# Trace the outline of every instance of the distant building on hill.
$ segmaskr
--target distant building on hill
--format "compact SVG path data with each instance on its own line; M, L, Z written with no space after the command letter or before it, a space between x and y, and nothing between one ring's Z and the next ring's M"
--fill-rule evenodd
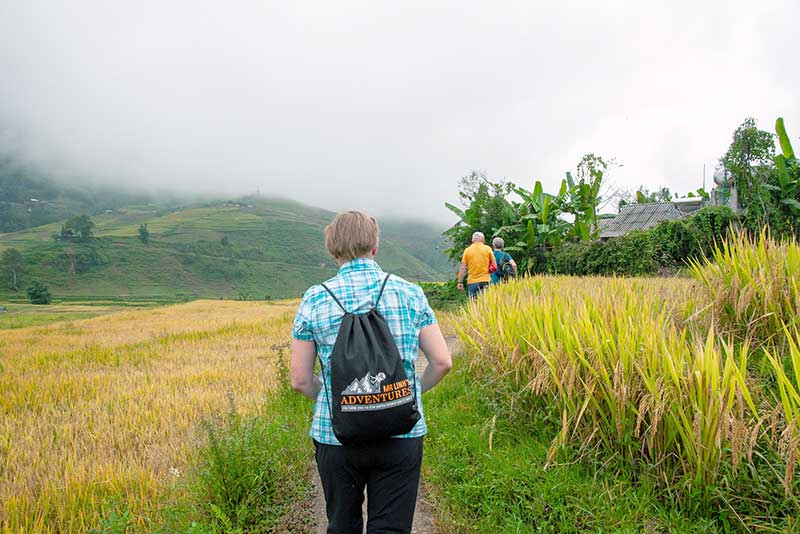
M621 236L633 230L645 230L655 226L663 221L681 219L685 218L692 211L684 211L678 208L678 202L653 202L651 203L631 204L623 206L614 219L608 219L601 231L600 238L604 240ZM700 206L702 206L702 199L700 199Z

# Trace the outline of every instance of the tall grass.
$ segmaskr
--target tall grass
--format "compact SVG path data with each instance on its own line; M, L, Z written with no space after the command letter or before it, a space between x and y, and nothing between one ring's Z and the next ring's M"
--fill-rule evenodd
M289 385L287 361L289 356L281 352L276 360L278 372L275 388L270 391L258 413L243 416L236 407L232 396L228 414L203 421L208 439L199 456L199 467L193 481L191 502L200 513L201 524L208 526L210 531L223 533L305 531L309 529L303 501L308 499L311 489L307 476L312 450L309 446L306 430L310 409L308 400L295 393Z
M752 343L766 354L772 377L769 381L760 380L763 403L768 407L764 419L770 432L766 436L767 440L784 460L785 466L783 485L787 494L791 492L796 465L800 458L800 334L800 248L794 238L775 239L765 230L756 236L741 234L735 235L715 249L710 257L704 261L692 261L689 270L690 275L700 283L703 291L697 298L705 301L713 322L722 331L729 333L745 344Z
M631 460L650 463L670 485L706 486L715 479L720 463L727 460L736 466L753 448L746 430L758 416L744 377L748 351L717 339L712 330L706 336L686 317L690 317L692 284L684 280L657 281L644 279L537 277L516 281L489 292L468 307L459 321L462 340L472 353L474 365L488 366L493 374L508 377L522 393L557 404L562 418L561 430L553 441L549 458L552 462L561 446L574 442L584 447L598 445Z
M785 358L780 358L776 352L768 352L767 355L777 383L779 404L773 413L777 420L771 426L774 430L773 441L777 441L779 452L785 459L786 463L783 485L787 495L791 492L793 478L797 464L800 460L800 332L797 327L791 327L784 326L785 341L787 352Z
M725 510L699 517L686 508L677 508L673 500L665 499L658 488L655 471L631 471L620 457L584 456L580 462L574 460L555 463L543 470L552 436L558 427L558 416L553 406L544 406L532 413L509 410L507 387L487 387L486 377L478 377L464 367L464 359L456 358L456 366L445 381L427 395L425 402L428 425L424 463L424 478L431 493L427 495L442 523L440 532L476 533L553 532L563 533L602 532L700 533L725 532Z
M749 339L758 344L782 344L783 324L792 327L798 325L800 314L800 249L794 239L774 240L766 230L754 238L744 233L735 235L715 249L708 260L690 262L689 273L701 284L704 294L702 298L706 300L722 332L729 332L741 339Z

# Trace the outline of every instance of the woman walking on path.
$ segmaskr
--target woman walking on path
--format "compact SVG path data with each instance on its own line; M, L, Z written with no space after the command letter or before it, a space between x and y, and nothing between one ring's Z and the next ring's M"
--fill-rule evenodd
M361 212L339 213L325 230L325 245L341 267L336 276L307 290L298 308L292 330L291 361L291 380L293 388L316 401L310 434L315 444L317 465L325 497L329 533L360 534L363 530L362 506L365 486L368 498L367 533L411 532L422 457L422 438L426 431L421 395L438 383L451 367L451 357L434 315L421 288L398 277L384 273L375 261L379 243L379 229L375 219ZM362 379L359 375L343 390L332 388L332 359L349 357L338 349L348 340L337 340L340 328L348 328L358 319L365 321L370 317L391 332L387 353L398 354L407 379L389 385L386 373L371 368ZM387 406L409 405L413 401L419 414L411 422L410 430L400 435L372 440L345 440L348 444L341 444L343 421L356 409L372 418ZM421 347L429 361L421 378L415 376L414 363ZM317 357L321 364L322 381L313 373ZM384 425L375 425L376 432Z
M517 270L517 265L510 254L504 251L504 240L499 237L495 237L492 241L493 254L497 265L497 270L491 274L491 284L497 284L502 280L506 280L510 276L516 276Z

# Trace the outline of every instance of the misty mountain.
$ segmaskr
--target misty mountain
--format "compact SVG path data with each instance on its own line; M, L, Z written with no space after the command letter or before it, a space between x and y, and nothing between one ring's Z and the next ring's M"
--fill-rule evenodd
M437 271L447 273L454 277L458 269L457 265L453 264L443 251L450 246L442 233L445 228L435 227L429 223L417 220L390 218L381 218L379 221L382 238L404 247L413 255L425 264L429 265Z
M115 188L91 187L80 184L68 184L58 183L39 171L8 156L0 156L0 233L17 231L61 220L77 214L87 214L92 215L127 205L135 204L152 203L153 199L149 195L128 193Z

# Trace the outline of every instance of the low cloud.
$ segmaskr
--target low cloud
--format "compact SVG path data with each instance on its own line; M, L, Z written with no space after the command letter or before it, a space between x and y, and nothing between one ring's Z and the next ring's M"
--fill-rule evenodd
M261 190L332 209L356 207L377 213L450 220L442 202L455 199L457 178L475 168L529 187L539 178L552 190L587 151L615 158L624 165L609 177L615 187L633 189L641 184L684 192L701 187L704 163L709 178L734 129L748 115L769 131L776 116L784 116L795 137L800 134L800 109L796 95L800 72L790 67L800 6L795 1L738 2L565 2L544 6L534 2L403 2L127 2L90 1L62 3L28 0L0 4L0 149L12 150L58 177L147 189L200 193L239 194Z

